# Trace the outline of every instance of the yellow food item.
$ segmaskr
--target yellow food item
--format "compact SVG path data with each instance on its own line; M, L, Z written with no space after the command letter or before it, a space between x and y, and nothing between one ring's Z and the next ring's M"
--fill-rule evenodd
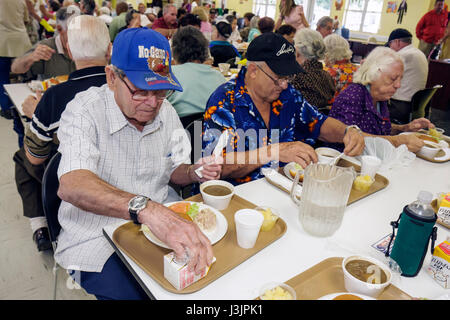
M261 227L261 231L270 231L274 226L278 218L278 216L272 213L271 209L269 208L267 209L260 209L259 211L263 214L264 218L264 219L263 223Z
M303 169L299 164L295 163L294 168L290 169L289 172L292 178L295 178L296 175L299 170L303 171ZM299 177L299 182L303 182L304 177L304 173L302 172Z
M266 290L261 298L263 300L292 300L293 298L291 294L286 290L279 286L275 287L276 288Z
M374 181L369 175L363 175L365 176L360 175L359 176L358 175L354 181L353 186L353 187L355 190L363 192L367 192L370 188Z
M428 131L428 135L429 135L438 139L441 139L442 135L442 133L441 133L434 128L429 128Z

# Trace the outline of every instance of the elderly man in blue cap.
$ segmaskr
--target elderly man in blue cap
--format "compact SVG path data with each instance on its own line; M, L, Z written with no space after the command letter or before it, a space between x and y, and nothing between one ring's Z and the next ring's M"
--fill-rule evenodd
M175 110L165 98L170 90L183 90L171 70L171 53L168 41L160 33L144 28L123 30L114 41L111 65L105 67L107 82L103 87L93 87L77 95L67 106L61 118L58 136L60 143L59 151L62 155L58 173L60 184L58 194L62 200L58 216L62 228L54 258L63 267L74 272L72 276L89 293L93 294L99 299L143 299L148 297L101 233L104 226L114 224L118 226L128 220L148 226L152 233L174 251L178 259L188 258L188 267L198 273L212 262L213 254L210 242L195 224L181 218L161 203L176 199L176 195L171 195L168 183L182 185L220 178L222 159L213 157L203 158L195 165L190 165L190 143ZM195 170L203 164L202 178L196 175Z

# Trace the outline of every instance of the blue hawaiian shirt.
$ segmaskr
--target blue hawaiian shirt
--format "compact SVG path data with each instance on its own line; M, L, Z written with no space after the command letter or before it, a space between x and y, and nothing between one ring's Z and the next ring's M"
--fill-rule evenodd
M272 103L269 125L267 128L263 119L248 93L245 83L246 68L242 68L236 79L231 80L218 87L208 100L204 116L202 140L203 155L211 155L221 133L226 129L231 134L228 145L221 154L225 157L226 153L246 151L257 149L269 144L296 141L301 141L313 146L320 133L320 129L327 116L321 113L304 99L300 92L291 85L281 93L278 99ZM234 185L262 178L261 168L259 168L246 176L236 179L226 179ZM276 162L265 164L262 168L284 166L285 164Z

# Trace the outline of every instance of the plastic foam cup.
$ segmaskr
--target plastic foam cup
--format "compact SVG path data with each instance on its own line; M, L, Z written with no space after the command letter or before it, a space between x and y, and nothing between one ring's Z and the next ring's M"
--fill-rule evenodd
M361 175L369 175L373 180L382 163L380 159L374 156L373 156L366 155L361 157Z
M259 235L260 229L264 220L264 217L262 213L256 210L252 209L241 209L236 212L234 217L235 221L237 238L237 242L240 247L246 249L253 248Z

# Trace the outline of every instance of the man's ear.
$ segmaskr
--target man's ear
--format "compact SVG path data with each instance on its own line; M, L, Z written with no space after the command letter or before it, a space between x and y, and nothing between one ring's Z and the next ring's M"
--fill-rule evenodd
M73 58L70 48L69 42L67 42L67 52L70 59L73 60Z
M247 70L247 75L252 79L256 78L256 74L258 69L254 63L252 63L248 65Z
M107 83L110 90L114 91L115 90L114 81L116 75L115 75L111 65L107 65L106 67L105 65L105 70Z

